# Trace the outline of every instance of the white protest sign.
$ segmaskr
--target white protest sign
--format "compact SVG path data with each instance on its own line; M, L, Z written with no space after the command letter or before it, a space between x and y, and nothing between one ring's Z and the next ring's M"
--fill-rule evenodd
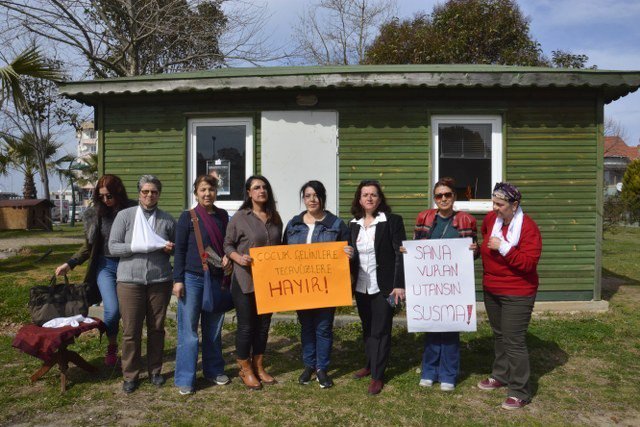
M472 238L457 238L455 239L443 239L403 241L403 245L408 252L403 256L404 264L406 295L406 313L409 332L436 332L477 331L473 252L469 248L472 242Z

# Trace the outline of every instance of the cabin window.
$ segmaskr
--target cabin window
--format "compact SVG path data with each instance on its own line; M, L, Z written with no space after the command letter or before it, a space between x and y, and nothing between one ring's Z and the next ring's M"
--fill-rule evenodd
M461 210L479 212L488 212L491 208L491 194L494 184L502 180L502 160L503 156L502 141L502 121L500 116L474 116L442 115L432 117L433 164L432 169L433 173L432 178L434 184L440 177L451 176L457 181L455 191L457 195L456 209Z
M244 185L247 178L253 174L253 123L251 118L227 118L223 119L190 119L189 176L187 185L188 194L192 195L192 203L195 203L192 186L196 177L203 174L214 174L220 179L216 205L222 208L233 211L238 209L244 198Z

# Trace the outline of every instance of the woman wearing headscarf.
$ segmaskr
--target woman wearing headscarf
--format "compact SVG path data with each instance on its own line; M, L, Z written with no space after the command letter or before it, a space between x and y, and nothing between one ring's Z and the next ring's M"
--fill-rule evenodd
M118 212L130 206L126 190L119 176L106 174L99 179L94 190L92 198L93 203L85 212L83 219L85 242L77 252L65 263L56 268L55 275L64 275L77 266L89 259L89 265L83 282L90 285L88 299L90 305L99 303L101 298L103 304L103 319L105 324L108 341L107 351L104 360L104 365L112 367L116 365L118 352L117 340L119 329L120 314L116 289L116 275L119 259L111 253L108 246L111 227Z
M477 383L481 390L492 390L507 387L507 398L502 404L502 408L509 410L522 408L531 401L529 356L526 341L526 335L536 297L538 283L537 265L541 255L542 241L540 232L536 224L521 208L521 193L517 187L507 182L502 182L495 185L492 196L493 211L486 215L482 224L482 240L481 251L484 270L483 277L484 302L494 337L494 348L495 356L490 377Z
M354 217L349 224L351 239L356 249L352 260L353 273L352 278L358 311L362 324L363 338L365 345L366 365L355 373L354 378L359 379L372 375L367 392L373 395L379 394L383 387L384 376L390 353L393 315L395 305L405 298L403 261L400 248L406 236L402 217L391 213L391 209L387 204L379 182L374 180L365 180L360 183L355 192L351 210Z
M253 390L260 390L263 384L271 385L278 381L265 371L263 363L272 314L258 314L251 268L252 259L248 252L251 247L279 245L282 239L282 221L276 207L276 203L270 183L264 176L256 175L248 178L245 184L245 200L229 223L224 243L224 251L234 264L231 289L237 317L236 346L237 361L240 369L239 375L246 387Z
M283 243L288 244L298 244L339 241L349 241L350 237L349 229L342 220L326 209L326 189L320 181L312 180L304 183L300 190L300 196L304 203L306 210L292 218L287 225L284 232ZM304 365L304 369L298 380L300 384L309 384L314 374L321 388L329 388L333 386L333 382L328 373L333 340L333 324L335 312L335 307L318 308L297 311L301 327L302 356ZM353 248L347 245L343 248L349 257L353 257Z
M139 202L137 206L120 211L114 220L109 241L109 249L114 256L121 257L117 270L117 293L123 325L122 344L122 352L123 392L130 393L137 389L142 363L141 351L143 326L146 318L147 336L147 365L150 382L158 387L163 385L166 379L161 375L165 333L164 327L167 307L170 299L173 284L170 257L174 247L175 229L175 219L157 207L162 187L160 180L152 175L142 175L138 182Z
M196 207L181 214L176 227L176 236L174 260L174 278L173 293L178 299L177 319L178 339L176 353L175 384L182 396L194 393L199 349L198 322L202 327L202 368L205 379L211 383L222 385L228 384L230 380L224 372L224 363L221 336L224 319L224 311L216 312L213 306L205 307L203 303L207 292L206 286L216 286L220 290L225 277L223 268L231 266L223 250L224 237L229 219L227 211L215 206L218 186L218 180L211 176L201 175L194 181L193 190L197 200ZM214 266L204 260L199 250L200 244L204 251L212 254L204 259L215 258L220 262L213 262ZM210 272L206 275L205 268Z
M469 249L477 256L477 221L473 216L464 212L454 212L454 204L456 200L455 179L448 177L444 177L437 181L433 189L433 196L437 208L425 210L417 216L414 234L414 240L423 239L446 239L471 237L473 242ZM425 344L422 362L420 386L431 387L434 382L440 382L440 388L444 391L454 391L459 371L460 357L460 332L427 332L425 336Z

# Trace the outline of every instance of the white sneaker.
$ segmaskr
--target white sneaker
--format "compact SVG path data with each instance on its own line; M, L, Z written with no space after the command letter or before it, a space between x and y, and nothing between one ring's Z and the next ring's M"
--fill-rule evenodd
M191 387L186 386L184 387L179 387L179 394L182 395L189 395L194 394L194 389Z
M434 380L426 379L421 379L419 383L419 386L426 387L432 387L434 382L432 381Z
M440 389L443 391L454 391L455 389L455 385L451 383L446 383L444 382L440 384Z

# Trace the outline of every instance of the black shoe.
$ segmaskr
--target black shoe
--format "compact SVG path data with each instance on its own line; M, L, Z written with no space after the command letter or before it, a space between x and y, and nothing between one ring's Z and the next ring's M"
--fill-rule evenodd
M314 372L314 368L309 367L305 366L304 370L301 375L300 375L298 380L300 384L304 385L309 384L310 381Z
M329 376L325 370L320 369L316 371L316 376L317 380L320 385L321 388L329 388L333 386L334 384L332 380Z
M130 381L124 380L122 388L124 393L129 394L136 390L136 389L138 385L136 380L132 380Z
M165 382L166 381L164 377L160 374L152 374L150 377L150 382L158 387L162 386Z

